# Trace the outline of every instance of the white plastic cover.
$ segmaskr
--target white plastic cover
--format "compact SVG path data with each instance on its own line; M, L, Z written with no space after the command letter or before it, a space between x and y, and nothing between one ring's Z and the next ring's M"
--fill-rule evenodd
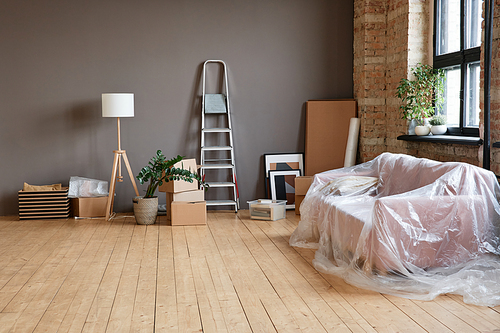
M347 282L362 288L403 297L425 300L430 300L443 293L463 294L464 302L478 305L495 306L500 304L500 206L498 202L500 190L496 176L490 171L465 163L452 162L444 163L398 154L384 153L367 163L317 174L300 207L301 220L290 238L290 246L318 248L313 264L320 271L340 276Z
M91 197L108 196L108 182L106 181L99 180L82 177L76 176L70 177L68 193L68 197Z

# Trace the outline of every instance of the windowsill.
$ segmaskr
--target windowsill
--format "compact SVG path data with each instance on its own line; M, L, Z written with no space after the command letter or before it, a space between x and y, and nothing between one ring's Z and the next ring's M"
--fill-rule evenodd
M447 144L456 144L465 145L480 146L483 144L483 140L478 137L465 136L443 135L429 135L425 136L409 135L402 135L397 137L397 140L420 142L440 143ZM500 142L498 142L498 147L500 147ZM496 142L493 146L495 146Z

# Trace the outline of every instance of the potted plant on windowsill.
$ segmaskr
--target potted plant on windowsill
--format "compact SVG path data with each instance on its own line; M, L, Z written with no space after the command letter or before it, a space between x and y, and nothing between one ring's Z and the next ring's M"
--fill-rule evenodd
M396 92L396 97L400 98L403 103L399 109L403 118L410 121L409 135L428 135L431 129L425 123L426 119L434 115L435 111L441 109L444 101L443 97L444 89L444 80L445 78L443 69L435 69L429 65L418 64L415 68L411 68L411 72L414 79L401 79ZM412 125L415 126L412 132Z
M152 157L147 166L143 167L136 177L142 185L149 181L146 193L143 197L137 197L133 199L134 207L134 213L137 223L149 225L155 223L158 211L158 198L155 194L157 188L165 182L180 180L186 181L192 183L196 178L202 187L206 186L195 170L188 170L181 168L175 168L174 165L179 162L185 157L180 156L167 160L160 149L155 156Z
M446 117L443 115L434 115L429 122L431 126L432 124L431 131L433 135L441 135L446 133L447 129L446 121Z

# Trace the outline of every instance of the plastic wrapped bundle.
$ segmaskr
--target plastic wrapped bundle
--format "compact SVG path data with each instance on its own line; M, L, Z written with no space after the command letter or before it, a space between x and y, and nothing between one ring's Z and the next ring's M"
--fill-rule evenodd
M398 154L385 153L367 163L317 174L301 206L301 221L289 240L292 246L317 248L314 264L318 270L340 276L349 283L360 287L403 297L430 300L443 293L463 294L465 302L481 305L500 305L500 207L498 201L500 190L496 177L492 172L464 163L451 162L445 163Z
M108 182L104 181L87 178L75 176L71 176L69 183L68 197L93 197L108 196Z

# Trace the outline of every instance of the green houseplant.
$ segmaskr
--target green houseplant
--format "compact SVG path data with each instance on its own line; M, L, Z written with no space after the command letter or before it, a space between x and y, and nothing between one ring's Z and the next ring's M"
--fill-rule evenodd
M432 125L431 130L432 134L437 135L441 135L445 133L446 133L447 129L446 122L446 117L443 115L434 115L429 121L430 125Z
M143 197L138 197L134 198L134 214L138 224L154 224L157 216L158 206L158 198L155 194L156 190L165 182L180 180L192 182L197 179L204 188L205 186L204 182L200 179L199 175L193 172L195 170L188 170L174 167L175 164L181 161L184 157L179 155L176 157L168 160L163 154L161 150L157 150L156 154L152 157L148 164L142 168L136 177L141 184L149 182L146 193Z
M419 63L415 68L411 68L413 79L408 79L404 78L400 80L399 86L397 87L396 96L403 102L399 109L403 118L411 121L415 120L418 126L423 126L425 119L434 115L436 109L439 111L442 107L444 100L443 96L444 92L444 81L445 79L444 70L440 69L435 69L429 65L423 65Z

